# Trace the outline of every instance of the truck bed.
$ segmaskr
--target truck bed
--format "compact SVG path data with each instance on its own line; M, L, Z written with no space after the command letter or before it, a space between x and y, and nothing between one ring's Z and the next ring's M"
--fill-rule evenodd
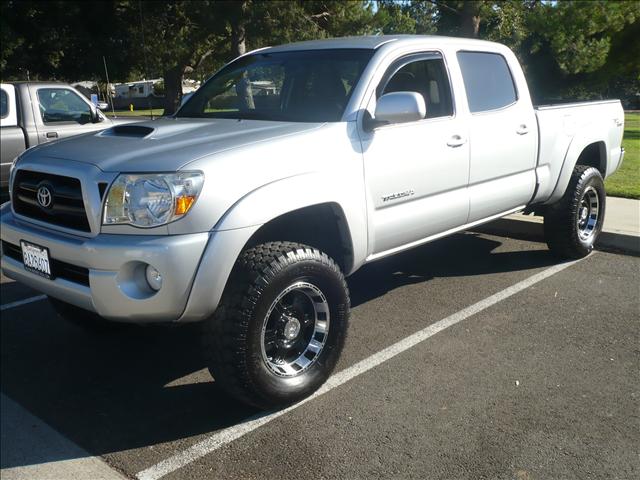
M584 102L536 106L535 111L538 124L539 136L537 174L539 185L534 198L535 203L554 201L559 197L556 186L561 182L559 178L565 161L580 153L589 142L588 138L602 138L604 133L605 142L597 142L597 148L601 149L606 162L601 171L605 178L618 168L622 151L620 147L624 128L624 112L618 100ZM574 154L573 149L580 149Z

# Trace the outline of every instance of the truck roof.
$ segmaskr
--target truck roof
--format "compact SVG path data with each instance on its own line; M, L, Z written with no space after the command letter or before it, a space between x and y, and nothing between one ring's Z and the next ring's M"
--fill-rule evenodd
M298 42L262 49L272 52L279 52L303 50L344 49L376 49L386 44L393 43L399 46L419 42L433 44L433 46L456 45L490 45L495 46L500 45L493 42L473 39L432 35L381 35L377 36L363 36L343 37L306 41Z
M59 85L69 86L69 84L64 82L56 81L29 81L23 80L25 81L13 81L3 82L3 84L10 84L15 86L20 85L37 85L42 86L46 85L53 86L61 86Z

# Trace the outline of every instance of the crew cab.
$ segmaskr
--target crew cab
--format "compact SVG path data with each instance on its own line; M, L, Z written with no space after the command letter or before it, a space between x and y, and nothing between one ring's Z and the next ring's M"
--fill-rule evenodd
M203 345L215 382L241 400L264 408L279 407L309 396L329 377L341 352L347 331L350 303L345 277L371 262L520 210L544 214L546 239L553 254L561 258L580 258L590 253L602 227L606 198L603 179L617 170L622 161L623 110L618 100L533 107L523 72L514 54L504 45L483 41L433 36L378 36L313 41L261 49L237 58L208 80L171 118L110 129L33 148L18 157L11 174L12 203L1 210L2 267L5 275L47 294L60 316L89 327L97 321L203 323Z
M106 108L106 104L100 104L96 107L74 88L67 84L55 82L14 82L0 84L0 130L2 137L0 152L0 189L5 190L8 185L9 172L12 161L21 153L32 146L79 134L105 129L120 123L128 123L132 120L113 120L106 117L97 107Z

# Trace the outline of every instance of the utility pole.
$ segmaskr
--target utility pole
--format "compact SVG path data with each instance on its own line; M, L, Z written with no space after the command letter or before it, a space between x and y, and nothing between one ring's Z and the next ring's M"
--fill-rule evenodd
M105 56L103 56L103 60L105 71L106 78L107 82L107 98L111 100L110 102L112 107L112 112L114 116L115 117L116 117L114 105L113 100L113 98L111 98L111 93L109 85L110 85L109 80L107 66Z

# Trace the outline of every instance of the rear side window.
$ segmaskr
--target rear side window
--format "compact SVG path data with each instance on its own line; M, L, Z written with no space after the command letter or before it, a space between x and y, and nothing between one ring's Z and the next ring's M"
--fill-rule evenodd
M442 58L423 58L407 63L394 73L377 93L379 98L382 94L403 91L417 92L423 96L427 110L426 118L434 118L453 115L453 109L451 91L445 65Z
M4 119L4 118L8 117L9 113L9 105L7 92L3 90L0 90L0 118Z
M470 110L473 113L498 109L516 103L517 96L513 80L506 61L503 56L494 53L476 52L458 52L457 56L462 73Z

